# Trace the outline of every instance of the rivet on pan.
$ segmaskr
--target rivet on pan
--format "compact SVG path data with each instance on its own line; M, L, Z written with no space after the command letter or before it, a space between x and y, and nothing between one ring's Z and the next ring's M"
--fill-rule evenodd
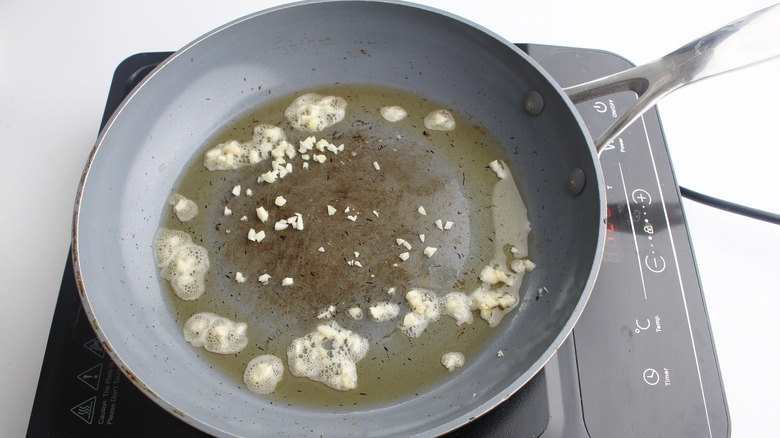
M580 168L575 168L570 174L567 180L567 188L570 193L574 196L578 195L583 191L585 184L585 172Z
M523 108L528 115L533 116L537 116L543 112L544 106L544 100L543 96L537 90L532 90L527 92L523 99Z

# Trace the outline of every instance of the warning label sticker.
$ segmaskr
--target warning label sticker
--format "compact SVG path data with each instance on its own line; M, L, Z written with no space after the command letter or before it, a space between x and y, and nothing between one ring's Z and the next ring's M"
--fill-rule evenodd
M85 383L92 389L97 390L99 386L100 380L102 373L103 364L99 364L87 370L78 375L78 379Z
M85 348L97 356L102 359L105 355L105 352L98 338L94 338L83 345Z
M98 397L94 396L86 400L71 408L71 412L79 418L88 424L91 425L93 421L95 412L97 398Z
M79 374L77 378L97 393L97 394L73 407L71 412L89 425L114 425L120 392L122 374L113 362L108 362L95 365Z

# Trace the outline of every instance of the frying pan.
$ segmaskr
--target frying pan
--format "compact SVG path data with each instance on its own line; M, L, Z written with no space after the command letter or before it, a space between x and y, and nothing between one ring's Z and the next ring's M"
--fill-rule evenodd
M88 317L108 353L130 379L164 409L201 430L217 436L289 435L370 436L427 436L445 433L483 414L519 389L542 368L569 334L587 302L599 268L605 231L606 201L597 151L665 93L696 80L772 56L762 52L735 64L722 64L714 54L755 27L760 35L767 16L777 19L775 8L747 18L647 66L563 91L541 67L510 43L483 28L448 13L405 3L341 1L301 3L272 9L234 21L198 39L171 56L129 95L102 131L84 172L76 202L73 255L77 284ZM387 403L342 410L273 402L257 396L229 380L201 357L202 353L182 341L181 323L171 311L152 256L151 243L163 219L170 190L205 142L248 113L277 97L336 84L376 84L416 92L461 114L490 133L503 150L510 171L521 190L532 228L528 253L538 267L523 279L521 292L526 299L545 289L546 295L507 316L460 371L411 395ZM639 104L594 144L573 103L620 90L636 91ZM504 357L496 361L496 349L502 349Z

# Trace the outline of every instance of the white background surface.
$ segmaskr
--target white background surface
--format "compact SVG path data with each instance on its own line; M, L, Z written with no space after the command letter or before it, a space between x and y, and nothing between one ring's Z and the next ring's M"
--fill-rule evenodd
M0 336L0 437L20 437L25 433L70 240L72 206L79 178L96 136L113 71L124 58L139 51L173 51L221 24L280 2L266 1L195 1L138 0L131 2L74 0L67 2L32 0L3 0L0 4L0 178L2 270ZM687 202L684 206L701 275L730 410L734 438L764 436L776 427L780 381L777 377L777 325L780 228ZM780 59L693 85L664 100L659 106L678 181L688 188L780 213L778 170L780 154L779 88ZM718 2L689 0L658 0L651 2L557 0L553 1L438 1L421 2L456 13L488 28L511 41L596 48L615 52L638 64L648 62L721 25L771 4L767 1ZM777 37L765 44L780 45Z

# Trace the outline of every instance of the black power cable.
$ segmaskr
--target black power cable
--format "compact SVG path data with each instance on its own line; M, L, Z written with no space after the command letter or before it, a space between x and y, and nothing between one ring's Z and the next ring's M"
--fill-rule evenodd
M723 210L729 212L764 221L775 224L780 225L780 215L773 213L745 206L716 198L693 191L684 187L680 187L680 192L682 196L705 205Z

